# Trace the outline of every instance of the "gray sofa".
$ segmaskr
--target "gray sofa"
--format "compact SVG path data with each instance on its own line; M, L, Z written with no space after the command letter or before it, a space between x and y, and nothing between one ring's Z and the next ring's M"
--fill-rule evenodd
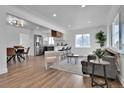
M117 70L115 62L115 60L116 62L115 57L107 55L102 58L102 59L106 61L110 62L110 65L106 66L106 73L108 78L112 79L116 79L117 77ZM81 61L82 67L82 72L86 74L92 74L92 63L89 61L92 60L96 59L95 56L93 56L89 55L87 59L87 60L84 61L84 60ZM103 66L99 65L96 65L95 68L95 72L94 72L96 76L103 76L104 74L103 70Z

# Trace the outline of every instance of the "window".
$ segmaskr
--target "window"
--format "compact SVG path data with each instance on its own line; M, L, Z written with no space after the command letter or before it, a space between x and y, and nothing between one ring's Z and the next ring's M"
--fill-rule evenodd
M112 47L119 49L119 15L117 15L112 24Z
M75 37L75 47L78 48L89 48L90 46L90 34L77 34Z

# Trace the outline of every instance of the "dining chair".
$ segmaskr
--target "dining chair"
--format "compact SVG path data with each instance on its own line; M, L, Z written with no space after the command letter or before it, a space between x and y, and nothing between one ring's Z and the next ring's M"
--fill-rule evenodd
M62 47L62 49L58 50L60 54L62 60L63 59L65 58L65 47Z
M31 47L26 48L26 51L23 52L23 53L25 57L25 58L29 60L29 54L28 56L30 48Z
M69 47L68 50L68 54L69 54L73 53L71 51L72 47Z
M15 61L16 52L14 48L7 48L7 63L13 59Z
M21 59L25 60L25 58L23 54L24 52L24 48L18 48L16 52L17 58L20 63L22 62Z

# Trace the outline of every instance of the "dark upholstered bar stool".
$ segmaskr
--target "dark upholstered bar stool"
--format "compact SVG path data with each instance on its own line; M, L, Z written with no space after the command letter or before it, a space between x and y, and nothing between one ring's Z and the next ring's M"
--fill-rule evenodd
M92 72L91 83L92 87L97 86L104 87L105 85L108 89L108 84L106 72L106 66L110 64L109 62L105 61L101 61L100 63L95 61L90 63L92 63ZM103 84L99 84L93 79L95 79L94 75L95 71L94 73L95 69L95 66L98 65L102 65L103 67L104 77L103 77L105 82ZM102 69L102 68L101 67L101 69Z

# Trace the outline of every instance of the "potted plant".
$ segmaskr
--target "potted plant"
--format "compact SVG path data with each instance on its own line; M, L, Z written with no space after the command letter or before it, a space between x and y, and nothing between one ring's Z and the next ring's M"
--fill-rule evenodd
M96 49L97 50L92 52L96 55L96 56L98 60L99 64L100 62L100 61L102 58L104 54L104 49L103 51L102 47L104 47L106 40L106 36L104 32L103 31L99 31L101 32L96 33L96 38L97 42L95 43L99 43L100 47L101 48Z
M101 32L96 33L96 37L97 43L99 43L101 48L105 45L106 39L107 39L105 33L103 31L99 31Z
M97 51L93 51L96 56L97 59L99 63L100 63L104 54L104 51L100 48L98 49L95 50Z

